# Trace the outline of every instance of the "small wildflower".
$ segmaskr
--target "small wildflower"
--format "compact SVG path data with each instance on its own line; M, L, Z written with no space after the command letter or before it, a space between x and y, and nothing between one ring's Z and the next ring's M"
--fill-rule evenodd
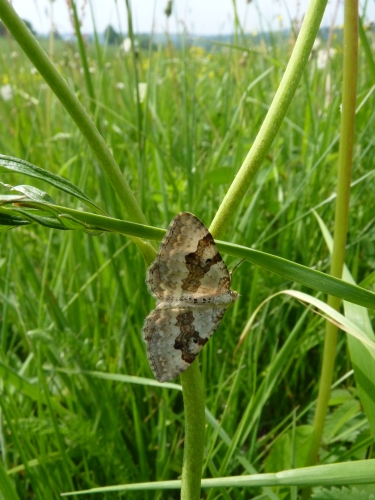
M147 91L147 83L143 82L141 82L138 84L139 102L142 103L143 103L145 99Z
M192 46L189 51L191 56L193 57L200 58L204 56L205 54L205 52L203 48L202 47Z
M124 89L125 88L125 84L122 82L117 82L115 85L116 88L120 90Z
M1 97L4 101L8 101L12 99L13 97L13 92L12 88L10 84L6 84L0 87L0 93Z
M145 59L142 64L142 69L145 71L147 71L149 67L149 59Z
M314 42L312 50L317 50L321 44L321 40L318 38L316 38Z
M327 66L329 59L331 59L334 55L336 51L332 48L328 49L330 50L324 49L322 49L318 51L317 56L317 68L319 69L323 69Z
M121 49L124 54L125 52L125 54L130 52L132 47L132 42L130 38L128 37L126 37L123 41L121 45Z

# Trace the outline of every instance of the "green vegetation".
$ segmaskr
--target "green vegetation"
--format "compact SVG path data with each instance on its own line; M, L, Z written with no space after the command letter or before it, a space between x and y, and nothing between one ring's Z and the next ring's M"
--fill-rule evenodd
M145 269L156 249L139 238L161 239L162 231L112 220L121 219L162 228L180 211L192 211L209 226L258 134L288 63L296 38L272 37L268 45L243 38L227 47L218 44L210 51L186 44L181 50L170 44L123 54L117 46L43 41L57 68L88 112L113 156L111 166L103 146L90 143L90 124L78 124L74 98L68 113L12 38L0 38L1 92L0 153L33 163L79 187L85 194L65 184L10 171L1 157L1 182L14 186L30 185L50 195L32 202L19 199L20 194L3 185L1 195L17 195L19 207L1 206L0 263L0 433L1 439L0 494L6 499L58 499L62 492L98 489L95 498L111 499L129 484L126 499L178 499L181 477L186 426L180 380L160 386L152 377L141 336L142 322L154 304L145 286ZM199 357L206 414L202 488L206 499L297 498L301 487L314 486L316 498L362 497L373 492L373 440L375 428L375 372L373 346L371 295L353 300L347 287L343 311L346 317L334 316L351 335L339 332L332 389L319 452L319 468L305 469L311 441L325 331L325 319L302 304L301 299L330 314L316 299L327 300L319 290L335 292L334 284L282 260L329 273L337 183L343 50L340 36L332 41L334 51L323 68L317 52L309 61L280 128L251 184L243 186L246 196L239 200L224 233L217 220L212 229L226 242L219 246L230 268L243 256L249 258L233 273L233 286L241 295ZM356 122L345 280L375 292L374 169L373 34L361 28ZM190 377L183 378L184 395L192 404L191 379L200 384L197 361ZM135 203L120 194L128 188L117 181L116 162L135 195ZM13 224L17 213L21 226L6 232L5 217ZM56 229L28 223L36 215ZM50 84L58 93L57 79L49 72ZM333 483L346 488L325 492ZM271 259L249 247L282 258ZM296 468L291 474L270 474Z

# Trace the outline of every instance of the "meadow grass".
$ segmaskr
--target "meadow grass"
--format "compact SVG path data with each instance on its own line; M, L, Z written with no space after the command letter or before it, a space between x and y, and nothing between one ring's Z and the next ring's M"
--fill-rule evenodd
M57 231L33 225L1 233L1 344L0 348L2 468L10 479L9 498L59 499L59 493L113 485L175 479L181 475L184 440L183 402L180 386L163 388L129 376L152 378L140 332L144 319L154 305L145 285L145 263L136 246L122 235L105 233L92 237L81 231ZM122 55L117 47L84 46L89 74L82 72L82 56L74 44L55 41L52 59L91 115L130 185L150 226L165 227L178 211L192 211L208 226L259 131L288 61L295 40L274 36L268 45L225 48L219 46L209 52L188 43L180 50L169 44L154 51L140 51L138 59ZM260 310L240 348L235 350L242 332L254 309L268 296L285 289L312 291L245 262L234 272L232 288L242 295L223 320L223 324L199 356L207 410L203 478L279 471L304 466L308 451L320 370L325 320L286 295L275 297ZM273 145L222 239L258 249L328 273L330 254L315 212L332 232L335 199L342 74L342 45L332 40L336 53L322 70L312 57ZM0 56L2 85L11 84L13 96L1 101L0 153L23 159L70 180L111 216L124 219L123 206L74 123L12 39L2 38ZM374 81L365 51L360 50L355 146L349 232L345 262L356 283L374 291L375 263L373 197L374 188L373 163ZM320 453L321 464L372 458L373 439L353 375L345 334L340 332L334 382ZM284 498L297 498L297 486L235 488L226 486L204 490L207 499ZM34 179L2 173L2 183L30 184L44 190L61 206L85 208L81 202ZM178 491L141 491L126 492L129 499L179 498ZM137 100L137 83L148 83L144 101ZM114 498L114 493L102 491L99 498ZM225 258L230 268L237 261ZM371 33L364 34L371 46Z

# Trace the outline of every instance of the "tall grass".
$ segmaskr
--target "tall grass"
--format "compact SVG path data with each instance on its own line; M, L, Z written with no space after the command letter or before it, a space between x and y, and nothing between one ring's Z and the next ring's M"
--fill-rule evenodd
M2 476L10 498L59 498L60 493L114 485L176 479L181 475L184 443L184 423L181 387L151 385L140 377L152 378L140 333L144 318L154 305L145 288L145 261L135 245L119 234L104 233L93 237L78 231L56 231L38 226L24 226L1 234L1 346L0 351ZM210 52L188 43L182 51L170 45L140 52L138 60L121 54L118 48L84 44L79 52L75 45L55 40L54 62L91 115L150 225L166 227L173 215L182 210L192 211L209 225L256 137L278 87L294 43L274 34L269 45L220 47ZM285 295L272 299L261 309L237 352L239 337L254 309L270 295L286 288L308 292L312 291L244 262L233 276L233 288L242 294L200 356L206 412L206 427L203 478L282 471L303 466L309 450L324 334L324 319ZM338 37L332 44L336 52L325 68L318 69L316 57L311 58L276 138L222 237L229 241L258 249L327 272L331 258L314 210L331 231L333 227L342 77L342 45ZM11 100L1 100L0 152L30 161L75 183L112 217L125 218L123 203L100 168L100 159L89 149L74 123L10 36L0 39L1 84L13 86ZM345 261L356 282L374 291L373 141L373 75L368 70L369 52L360 50L357 112L349 234ZM352 371L344 333L339 335L333 387L319 454L322 465L372 457L373 439ZM206 498L297 497L297 486L261 487L224 486L207 490ZM127 493L128 498L179 498L179 492L139 490ZM81 209L82 203L51 187L48 191L59 205ZM29 179L2 172L2 182L14 185L31 183ZM140 103L137 83L147 83L147 97ZM34 178L31 184L45 191L47 186ZM371 50L372 32L363 32ZM114 493L101 491L100 498L113 498ZM86 57L89 71L81 71Z

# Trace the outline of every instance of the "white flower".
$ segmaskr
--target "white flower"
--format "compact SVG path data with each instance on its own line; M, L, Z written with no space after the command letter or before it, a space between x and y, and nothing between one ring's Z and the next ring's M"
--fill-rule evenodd
M331 48L328 50L326 49L322 49L318 51L317 56L317 68L319 69L323 69L327 66L329 59L331 59L335 53L335 49Z
M141 82L138 84L139 102L142 103L143 103L145 99L147 91L147 83L143 82Z
M316 51L321 44L321 40L318 38L316 38L313 45L312 50L315 51Z
M121 45L121 49L125 54L130 52L132 47L132 42L130 38L128 37L124 39Z
M121 90L125 88L125 84L122 82L117 82L115 85L116 88Z
M0 93L1 97L4 101L8 101L12 99L13 97L13 92L12 88L10 84L6 84L0 87Z

